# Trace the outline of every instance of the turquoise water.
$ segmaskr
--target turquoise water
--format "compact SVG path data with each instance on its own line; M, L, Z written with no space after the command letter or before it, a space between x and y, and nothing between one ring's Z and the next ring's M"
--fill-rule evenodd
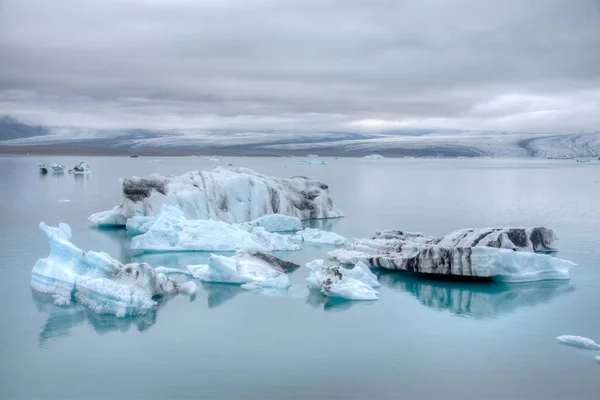
M582 335L600 341L600 261L599 233L600 163L577 163L573 161L469 159L402 159L368 163L360 159L328 159L329 165L297 165L298 158L224 158L220 164L199 158L162 158L162 162L150 163L153 158L85 157L94 171L91 176L39 176L36 167L38 162L59 162L71 167L79 157L0 157L0 342L0 398L483 398L598 398L600 367L593 358L600 353L558 345L554 337L564 334ZM121 261L142 261L171 267L205 262L207 253L130 255L127 235L121 230L89 230L86 219L89 214L117 205L120 197L119 177L154 173L176 174L230 163L243 164L262 173L279 176L306 175L328 183L334 200L346 214L346 218L313 223L350 237L366 237L381 229L392 228L440 235L462 227L545 225L558 233L558 256L576 262L571 281L513 285L448 282L421 279L406 274L377 271L382 285L380 301L368 303L334 301L308 292L303 282L309 272L302 267L290 275L294 285L286 296L256 295L228 285L200 284L196 298L180 296L161 302L155 313L134 320L95 315L80 307L60 308L30 290L29 282L34 261L48 255L48 246L37 224L67 222L73 228L73 242L84 250L105 251ZM305 246L304 251L276 254L299 264L326 256L329 246Z

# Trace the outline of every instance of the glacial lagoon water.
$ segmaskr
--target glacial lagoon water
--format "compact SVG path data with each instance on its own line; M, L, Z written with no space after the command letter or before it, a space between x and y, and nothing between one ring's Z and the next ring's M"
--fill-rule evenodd
M36 166L38 162L74 165L80 158L61 156L0 157L0 398L486 398L505 399L598 398L600 394L600 365L593 359L600 353L556 344L556 336L567 334L586 336L600 342L600 162L509 159L402 159L368 162L363 159L327 158L328 165L298 165L299 158L224 158L220 163L199 157L156 158L86 157L94 172L90 176L39 175ZM305 175L327 182L336 203L346 214L346 218L311 223L350 237L368 237L379 229L393 228L439 235L463 227L544 225L553 228L559 236L559 256L577 263L570 281L508 285L427 280L401 273L377 272L382 285L380 301L366 303L337 301L309 294L303 282L308 273L304 266L290 275L294 285L286 296L257 295L228 285L200 284L196 298L180 296L161 302L156 312L134 320L95 315L79 307L61 308L30 290L29 282L35 261L48 255L48 245L38 226L40 220L53 225L66 221L73 229L73 243L85 250L105 251L121 261L146 261L155 266L173 267L206 262L208 253L130 255L129 240L124 230L95 230L87 227L87 215L116 205L120 198L119 177L142 176L155 172L172 175L231 163L243 164L262 173L279 176ZM305 246L304 251L276 254L297 264L324 257L330 246Z

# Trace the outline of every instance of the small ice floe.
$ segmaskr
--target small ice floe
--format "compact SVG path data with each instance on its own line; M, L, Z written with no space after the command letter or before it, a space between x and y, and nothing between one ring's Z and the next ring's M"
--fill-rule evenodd
M313 159L315 160L303 160L298 162L298 164L303 165L327 165L327 161L323 160Z
M234 251L238 250L249 251L294 251L302 249L299 245L290 241L289 236L285 236L278 233L270 232L259 226L252 227L248 230L244 229L237 225L215 220L189 220L185 218L184 213L179 207L164 205L160 213L156 218L150 217L132 217L127 222L127 226L130 231L139 232L146 230L143 234L133 237L131 244L131 250L152 252L153 251Z
M207 265L191 265L186 268L195 278L208 283L223 283L240 285L244 289L253 290L270 288L270 289L286 290L292 285L286 273L299 267L299 265L290 262L284 261L274 256L258 252L238 252L235 256L231 257L220 256L212 254Z
M207 156L203 158L205 159L205 160L214 162L218 162L222 161L222 156Z
M169 278L165 274L156 272L147 264L132 263L124 265L103 252L83 251L71 243L72 232L70 226L62 223L57 227L51 227L42 222L39 227L45 234L50 246L50 254L47 258L39 259L33 268L30 285L34 291L52 296L56 305L67 305L76 301L97 314L107 314L123 317L144 314L158 305L152 297L182 294L193 295L196 291L196 285L192 282L181 283Z
M594 340L584 337L572 335L561 335L556 338L559 343L571 346L583 348L593 350L600 350L600 345L595 342Z
M43 175L48 174L49 169L47 165L43 164L38 164L39 172Z
M87 174L92 173L92 171L89 164L85 162L81 162L77 164L73 167L74 168L69 170L69 173L76 174Z
M338 245L342 245L346 242L346 238L336 233L312 228L306 228L298 232L290 238L291 240L299 242L315 243L320 244Z
M373 154L362 157L368 161L374 161L381 160L385 159L385 157L379 154Z
M307 280L309 288L319 290L327 296L336 297L352 300L377 300L379 293L373 288L380 286L375 275L369 269L364 263L358 263L351 270L338 265L326 265L323 260L318 259L306 264L307 268L311 271Z
M54 164L50 164L50 168L52 168L54 174L63 174L65 170L65 166L61 164L53 163Z
M71 201L70 199L59 199L58 202L61 203L67 203Z
M160 163L163 161L160 159L153 159L155 160L150 160L147 162L152 163Z

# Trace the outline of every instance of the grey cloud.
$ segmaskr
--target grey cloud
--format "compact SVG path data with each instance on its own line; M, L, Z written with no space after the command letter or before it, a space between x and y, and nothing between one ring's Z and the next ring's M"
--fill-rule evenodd
M597 0L497 1L325 1L157 0L53 0L0 0L0 111L37 122L65 125L218 129L373 130L418 127L539 131L598 130L600 119L600 8Z

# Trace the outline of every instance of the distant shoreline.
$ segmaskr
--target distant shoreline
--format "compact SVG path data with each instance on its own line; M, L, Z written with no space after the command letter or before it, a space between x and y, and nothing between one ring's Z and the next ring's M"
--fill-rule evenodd
M130 156L134 154L141 156L159 156L163 157L174 156L212 156L216 155L237 157L241 156L256 157L283 157L288 156L305 157L309 154L314 154L323 157L362 157L372 154L379 154L389 158L409 157L422 158L433 158L437 156L428 152L418 152L408 149L395 149L387 151L354 151L322 150L272 150L228 148L154 148L124 149L95 146L42 145L31 145L9 146L0 146L0 155L43 155L120 156ZM443 158L451 158L462 157L477 158L476 155L442 155Z

